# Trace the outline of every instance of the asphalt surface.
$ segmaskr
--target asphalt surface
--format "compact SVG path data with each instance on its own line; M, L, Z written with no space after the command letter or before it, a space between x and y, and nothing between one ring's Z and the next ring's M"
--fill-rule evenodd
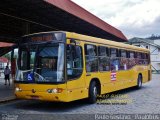
M5 102L10 101L15 99L14 90L14 85L12 79L10 81L10 87L7 82L7 85L4 85L5 82L4 77L4 75L3 77L1 73L0 80L0 103L3 102Z

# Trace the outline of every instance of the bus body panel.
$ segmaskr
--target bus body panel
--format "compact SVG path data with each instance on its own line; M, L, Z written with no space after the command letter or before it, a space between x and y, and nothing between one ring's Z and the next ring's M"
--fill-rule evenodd
M15 85L16 89L17 87L21 89L21 91L15 93L15 94L18 98L25 99L35 99L45 101L61 101L66 102L70 101L68 97L68 92L66 86L66 84L56 85L39 84L38 84L17 84ZM48 93L47 91L50 89L54 89L56 88L61 88L64 90L60 93Z
M97 79L100 81L100 89L101 93L99 94L103 94L123 89L131 87L138 85L137 84L138 75L141 74L143 79L143 83L147 82L152 79L151 78L151 67L150 63L147 65L136 65L131 68L126 70L122 70L114 71L114 73L111 71L99 72L101 71L93 72L87 72L86 67L85 49L84 46L85 44L89 44L97 46L103 46L115 48L120 49L132 50L138 52L138 51L146 53L149 53L149 51L145 49L136 47L134 46L124 44L115 42L93 37L81 35L74 33L66 32L66 44L71 44L71 39L73 39L78 43L77 45L82 47L83 65L83 71L81 76L77 78L69 80L66 83L57 85L53 84L48 85L44 84L24 84L16 83L15 85L16 89L18 87L22 89L22 91L16 92L15 93L17 97L17 98L28 99L37 99L47 101L60 101L67 102L80 99L86 98L88 97L89 87L92 80ZM60 93L47 93L48 88L49 89L53 89L56 88L61 88L64 90ZM116 76L114 80L112 80L112 75L115 74Z

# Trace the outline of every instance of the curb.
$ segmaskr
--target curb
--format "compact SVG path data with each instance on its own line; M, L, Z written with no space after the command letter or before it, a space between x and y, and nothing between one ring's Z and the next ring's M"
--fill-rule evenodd
M4 103L16 100L16 97L13 96L13 97L4 98L3 100L0 100L0 104L3 103Z

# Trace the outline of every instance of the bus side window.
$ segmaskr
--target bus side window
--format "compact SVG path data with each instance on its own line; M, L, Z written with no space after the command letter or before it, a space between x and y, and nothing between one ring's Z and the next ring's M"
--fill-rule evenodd
M131 69L132 68L132 64L131 57L130 55L131 51L126 51L127 55L126 54L127 62L127 69Z
M148 64L148 54L147 53L143 53L143 64L146 65Z
M138 52L134 52L135 65L138 65L139 64L138 57Z
M98 53L99 57L99 71L109 71L110 69L110 64L109 53L108 48L103 46L99 46L98 49L98 51L99 55Z
M97 72L98 70L98 62L97 51L97 47L94 45L85 44L85 50L86 64L86 71L89 72Z
M134 52L134 58L137 58L137 52Z
M134 67L136 64L136 59L134 58L135 56L135 52L131 51L130 52L129 64L130 68Z
M149 64L150 62L150 57L148 53L146 53L146 64Z
M67 46L67 77L68 79L72 79L80 77L80 76L82 73L83 67L82 52L82 48L80 46L68 45Z
M143 53L141 53L141 60L142 64L145 64L145 54Z
M109 49L112 51L110 51L111 53L111 71L118 71L120 68L120 61L118 57L119 56L118 51L118 49L114 48Z
M127 58L130 58L130 51L127 51Z
M106 53L107 57L110 57L110 50L107 46L106 48Z
M111 58L113 58L117 57L117 49L113 48L111 48Z
M128 64L127 57L127 51L125 50L118 50L121 52L119 52L121 57L120 62L120 69L123 70L127 70L127 62Z
M139 51L137 54L138 62L138 64L141 65L143 61L142 60L142 55Z
M130 58L134 58L135 54L134 56L134 52L130 52Z
M126 58L127 56L126 50L121 50L121 57L122 57Z

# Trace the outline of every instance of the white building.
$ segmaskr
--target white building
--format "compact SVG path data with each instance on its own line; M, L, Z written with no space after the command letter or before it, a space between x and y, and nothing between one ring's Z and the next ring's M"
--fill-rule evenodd
M152 70L158 72L160 72L160 40L154 40L139 38L134 38L130 39L128 43L133 45L149 49L150 51L151 56L151 60Z

